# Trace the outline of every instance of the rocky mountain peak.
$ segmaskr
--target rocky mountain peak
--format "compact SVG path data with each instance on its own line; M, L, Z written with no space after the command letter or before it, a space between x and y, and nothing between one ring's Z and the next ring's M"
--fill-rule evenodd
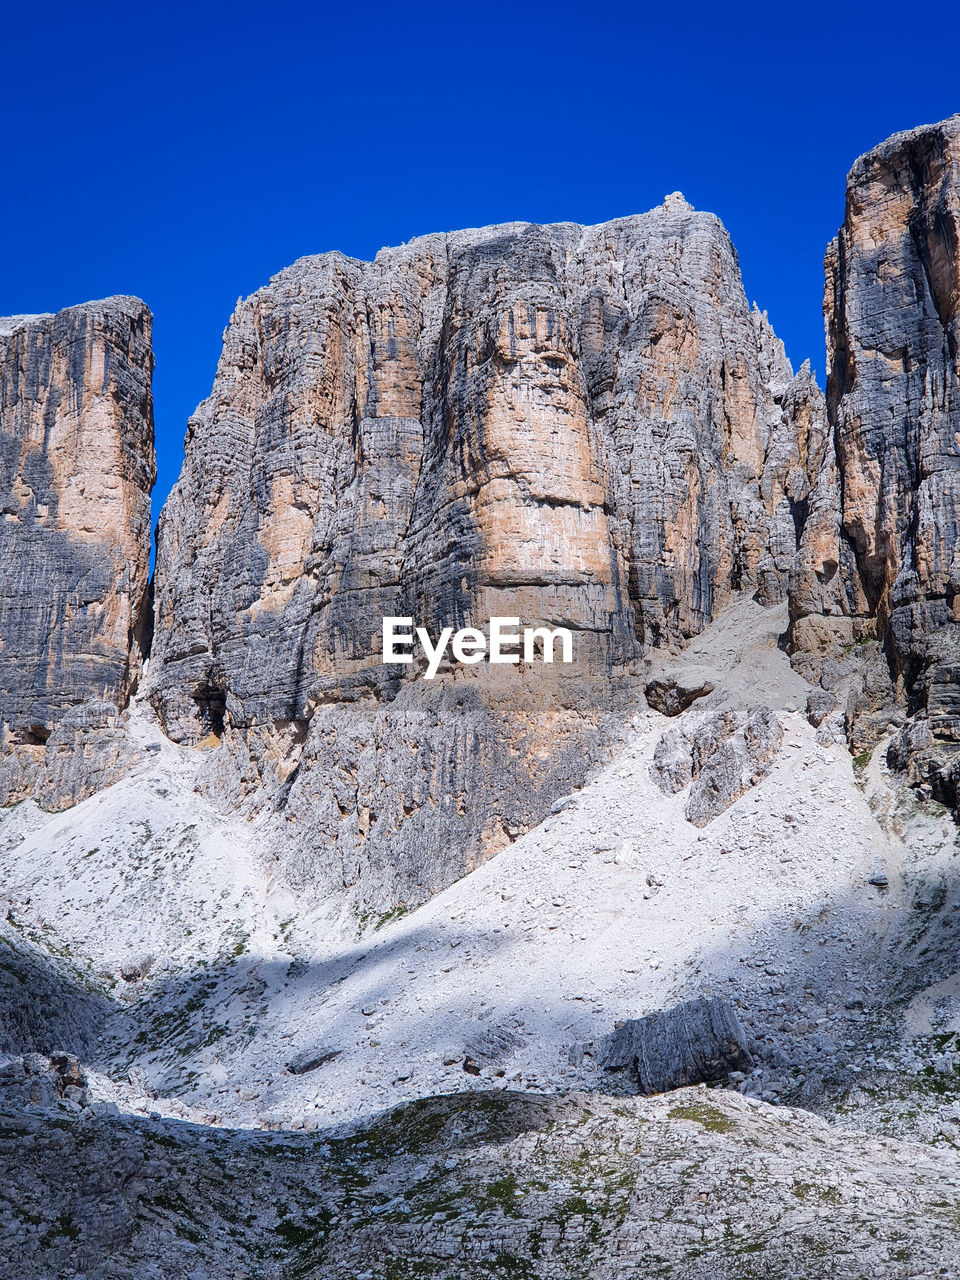
M674 212L694 212L693 206L688 202L679 190L669 194L664 197L663 206L667 211Z
M336 872L392 898L419 899L514 837L587 775L642 692L644 652L694 636L739 590L754 589L769 603L783 598L796 547L795 507L806 499L823 433L821 396L810 378L794 378L780 343L746 306L736 257L722 223L672 195L659 210L590 227L517 223L419 238L365 263L333 254L301 259L237 307L228 330L213 391L191 421L183 473L162 513L158 541L155 636L148 693L167 733L177 741L222 743L215 786L284 814L309 865L325 884L332 842ZM574 663L515 672L489 665L443 667L429 690L418 666L383 665L378 638L384 616L409 617L433 634L515 616L523 626L567 627L575 637ZM331 806L335 778L352 774L358 750L364 761L359 792Z
M850 742L856 752L871 748L892 729L901 729L891 757L927 792L956 807L960 721L956 679L960 639L955 602L960 600L955 530L960 512L958 425L960 252L960 117L897 134L856 161L847 178L846 219L827 252L825 304L828 342L827 409L834 437L813 491L791 595L793 645L797 666L845 702Z
M117 777L125 751L113 725L138 681L149 634L150 493L155 479L151 385L151 313L138 298L114 297L47 315L10 317L0 322L0 724L4 754L0 766L0 796L6 804L32 794L54 807L71 803Z
M960 117L890 138L851 169L843 227L826 254L827 397L805 363L795 374L765 312L746 304L734 250L721 223L674 193L652 212L589 227L519 223L420 237L363 262L334 252L303 258L236 305L211 393L189 421L183 470L160 518L152 630L147 508L153 476L150 312L133 297L0 321L0 1221L4 1279L407 1276L676 1274L830 1280L955 1274L960 1098L957 835L960 812L960 333ZM513 619L534 637L515 663L495 661L499 623ZM411 662L385 661L386 618L417 631Z

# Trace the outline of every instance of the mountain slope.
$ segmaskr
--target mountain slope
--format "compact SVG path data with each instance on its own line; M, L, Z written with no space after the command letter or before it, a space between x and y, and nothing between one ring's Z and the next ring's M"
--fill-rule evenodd
M959 1100L948 1070L942 1094L914 1100L937 1053L924 1037L952 1033L952 988L936 989L952 972L955 831L942 807L920 803L875 761L852 763L835 724L814 729L804 714L809 691L777 644L786 613L745 600L731 606L686 651L650 672L678 682L687 670L716 688L673 719L648 709L635 719L626 749L543 824L424 906L393 921L359 920L342 897L307 913L243 820L219 818L192 789L203 755L163 741L152 765L72 811L67 839L62 817L5 842L4 869L11 915L39 941L48 920L78 966L120 997L95 1064L234 1124L309 1127L450 1088L620 1088L618 1080L597 1069L595 1046L616 1022L697 994L722 994L733 1000L753 1041L758 1068L742 1090L820 1107L855 1105L886 1131L937 1135ZM715 740L717 716L755 716L763 709L784 727L755 783L703 827L684 816L697 784L665 794L658 764L664 739ZM865 1090L905 1086L884 1119ZM926 997L926 1027L903 1021ZM106 938L101 925L106 911L117 923Z

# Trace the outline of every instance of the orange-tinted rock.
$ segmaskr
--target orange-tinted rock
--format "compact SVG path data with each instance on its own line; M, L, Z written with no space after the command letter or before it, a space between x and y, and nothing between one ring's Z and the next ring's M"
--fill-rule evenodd
M657 211L595 227L516 225L426 237L362 263L334 253L299 261L237 307L227 332L213 393L190 421L183 473L161 516L150 696L169 734L182 741L225 739L210 767L220 793L270 803L287 821L283 855L294 878L351 885L360 880L381 904L413 900L441 887L531 823L603 758L641 700L643 647L676 644L699 630L735 591L754 588L766 602L782 598L796 547L797 516L824 441L820 397L806 369L795 377L764 316L746 304L733 247L719 222L672 195ZM445 666L430 686L418 678L423 667L380 664L383 616L409 616L433 634L500 616L573 630L576 662L570 667Z
M847 729L859 747L876 740L889 724L911 714L925 720L926 755L902 751L897 758L940 796L955 804L956 743L960 742L960 543L960 381L958 303L960 296L960 116L895 136L856 161L848 177L845 221L827 255L825 307L830 365L826 400L837 446L825 455L804 534L791 599L795 661L828 685L847 678L851 663L843 658L855 641L870 657L864 674L855 675Z
M151 315L139 299L121 297L70 308L57 315L0 319L0 505L0 803L34 795L51 808L69 804L117 776L125 750L112 726L139 678L149 609L150 493L155 476L151 395Z

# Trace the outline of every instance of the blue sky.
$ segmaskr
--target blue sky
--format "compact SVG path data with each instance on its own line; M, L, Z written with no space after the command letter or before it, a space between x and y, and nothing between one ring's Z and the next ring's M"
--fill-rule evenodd
M767 309L796 366L807 356L823 371L821 300L823 250L843 217L844 175L855 157L891 133L960 111L960 80L955 69L960 5L932 3L921 8L883 3L679 4L380 4L162 5L8 5L0 42L5 154L0 202L0 314L46 311L114 293L140 294L155 314L155 400L158 458L157 510L179 471L187 415L210 388L225 324L235 302L299 256L335 248L362 258L421 233L511 220L595 222L647 209L675 189L723 218L738 248L748 296Z

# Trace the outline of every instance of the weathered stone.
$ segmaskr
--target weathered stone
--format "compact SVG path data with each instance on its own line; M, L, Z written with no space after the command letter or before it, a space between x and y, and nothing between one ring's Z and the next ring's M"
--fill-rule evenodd
M119 710L114 703L90 702L64 713L43 745L31 746L23 745L11 746L0 759L0 780L7 803L29 795L46 809L53 811L64 808L119 780L140 757L140 752L118 724Z
M808 695L806 703L806 716L809 723L814 727L819 728L827 718L837 710L837 700L835 696L823 689L815 689Z
M714 689L714 683L694 669L686 668L682 670L666 672L647 682L645 692L648 704L655 710L664 715L672 717L678 715L688 708L693 702L711 693Z
M332 1048L321 1048L313 1050L307 1050L294 1057L287 1065L287 1070L292 1074L296 1075L305 1074L317 1069L321 1066L339 1056L343 1050Z
M0 1065L0 1108L8 1111L24 1105L51 1108L62 1098L80 1108L89 1106L92 1100L87 1077L75 1055L56 1052L49 1057L39 1053L32 1052L8 1059Z
M809 488L824 434L819 394L806 368L795 377L764 315L747 307L732 246L720 223L674 196L652 213L593 227L516 224L419 239L364 264L335 254L301 260L239 306L227 332L213 393L190 422L183 473L160 518L157 572L157 624L148 692L167 732L178 741L224 743L210 764L207 784L228 802L271 807L286 819L277 852L299 887L353 887L375 909L421 900L524 831L606 757L641 701L643 647L676 644L696 632L739 590L754 588L765 602L782 598L796 547L796 514ZM574 664L517 668L445 665L428 686L419 666L381 665L379 636L383 615L412 618L431 632L517 615L523 626L568 625L576 636Z
M609 1038L600 1061L606 1070L632 1069L635 1073L641 1094L656 1094L694 1084L722 1080L732 1071L749 1072L753 1065L747 1046L747 1038L729 1002L714 998L701 998L637 1019L626 1020Z
M150 383L152 364L150 312L137 298L118 297L70 308L56 315L0 318L0 805L34 795L51 809L70 804L119 776L125 749L110 732L118 708L124 706L139 677L149 620L150 493L155 475Z
M829 352L827 403L836 446L825 451L803 533L797 571L790 591L794 661L800 670L826 686L849 681L847 732L854 751L871 746L904 711L925 717L938 748L916 767L939 797L956 804L955 764L960 748L960 543L960 356L960 115L942 123L898 134L859 159L848 174L845 224L827 254L825 307Z
M780 749L784 732L775 714L767 707L726 707L715 712L694 717L664 734L657 744L649 774L665 794L675 794L689 787L684 816L700 828L725 810L767 774Z

